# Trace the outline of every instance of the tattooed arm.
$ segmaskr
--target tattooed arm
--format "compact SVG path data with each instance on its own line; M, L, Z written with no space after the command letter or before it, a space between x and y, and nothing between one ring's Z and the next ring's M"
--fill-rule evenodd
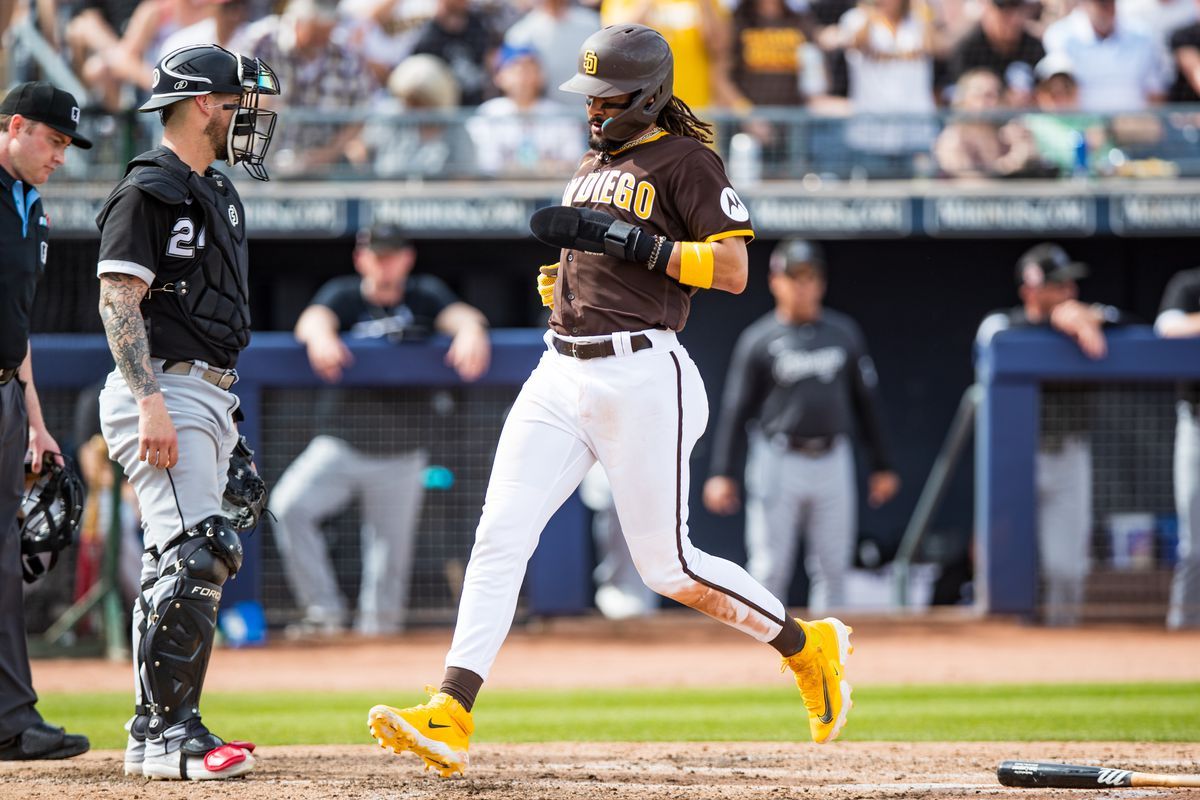
M179 456L177 433L167 411L164 398L151 366L144 320L139 305L150 287L142 280L129 274L106 273L101 276L100 301L99 309L112 355L139 407L139 459L159 468L167 468L177 465Z

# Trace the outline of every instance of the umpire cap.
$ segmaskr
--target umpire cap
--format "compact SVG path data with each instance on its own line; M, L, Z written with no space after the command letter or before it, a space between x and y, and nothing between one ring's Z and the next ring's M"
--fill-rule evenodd
M824 280L827 273L823 250L818 243L802 239L791 239L780 242L772 253L769 261L771 274L786 274L792 277L802 266L812 270Z
M1053 243L1042 243L1031 248L1021 256L1016 265L1016 280L1018 285L1036 288L1048 283L1063 283L1076 280L1087 276L1088 270L1087 265L1072 260L1061 246Z
M10 90L0 105L0 115L7 116L18 114L30 120L44 124L56 131L70 137L72 144L82 149L91 149L92 142L77 132L77 126L80 119L80 107L74 96L46 81L22 83Z
M595 97L608 97L633 93L632 103L627 109L604 122L602 129L603 137L615 142L625 141L654 123L673 95L673 54L664 37L654 29L638 24L621 24L606 27L588 37L580 47L577 74L558 87L564 91Z

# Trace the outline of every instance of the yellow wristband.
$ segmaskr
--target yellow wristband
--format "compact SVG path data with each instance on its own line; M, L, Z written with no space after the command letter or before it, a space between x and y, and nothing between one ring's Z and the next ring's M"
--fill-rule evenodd
M711 288L714 275L714 267L713 244L704 242L681 242L680 283L706 289Z

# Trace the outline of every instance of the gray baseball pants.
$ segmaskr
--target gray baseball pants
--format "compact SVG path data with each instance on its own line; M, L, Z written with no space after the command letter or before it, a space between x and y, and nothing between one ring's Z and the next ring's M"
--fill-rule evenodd
M391 634L404 629L417 526L420 516L427 454L420 450L393 456L377 457L363 454L341 439L322 434L314 439L282 475L271 496L271 509L277 518L273 529L289 584L309 619L341 624L346 620L345 603L338 588L336 576L320 523L359 498L362 517L361 536L362 570L356 630L365 635Z
M1168 629L1200 628L1200 424L1190 403L1180 402L1177 408L1177 421L1174 458L1174 489L1178 518L1178 560L1173 577L1167 621Z
M1090 442L1080 437L1067 437L1059 450L1039 450L1036 457L1037 517L1037 534L1040 571L1043 582L1043 615L1046 625L1069 626L1079 623L1083 604L1086 578L1090 571L1090 546L1093 516L1092 507L1093 480Z
M16 520L24 490L24 461L28 443L28 430L23 386L14 378L0 388L0 741L16 735L42 720L35 708L37 697L33 689L27 650L24 604L24 585L20 563L21 537Z
M803 536L806 554L805 565L810 581L808 614L819 617L831 609L846 605L845 578L852 561L857 521L857 489L853 453L848 437L838 436L830 452L817 457L789 451L759 436L751 437L746 472L746 523L747 571L774 596L784 598L791 583L798 545Z
M227 481L229 458L238 438L233 415L240 402L237 396L200 378L203 368L197 365L189 375L161 374L162 360L152 359L169 415L177 430L179 462L167 471L138 460L139 442L139 405L118 369L109 374L100 396L101 428L112 458L120 464L137 495L146 550L163 548L172 538L210 516L222 513L222 498ZM133 604L133 649L136 673L144 613L141 603ZM141 586L152 583L158 578L158 558L146 551L142 558ZM143 700L139 679L135 682L138 704Z

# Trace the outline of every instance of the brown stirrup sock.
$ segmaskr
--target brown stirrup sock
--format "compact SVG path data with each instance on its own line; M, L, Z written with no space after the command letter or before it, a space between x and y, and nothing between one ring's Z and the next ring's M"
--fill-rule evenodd
M795 619L789 618L780 633L768 643L786 658L796 654L803 649L806 639L804 631Z
M483 683L483 678L469 670L457 667L447 667L439 690L459 701L466 711L470 712Z

